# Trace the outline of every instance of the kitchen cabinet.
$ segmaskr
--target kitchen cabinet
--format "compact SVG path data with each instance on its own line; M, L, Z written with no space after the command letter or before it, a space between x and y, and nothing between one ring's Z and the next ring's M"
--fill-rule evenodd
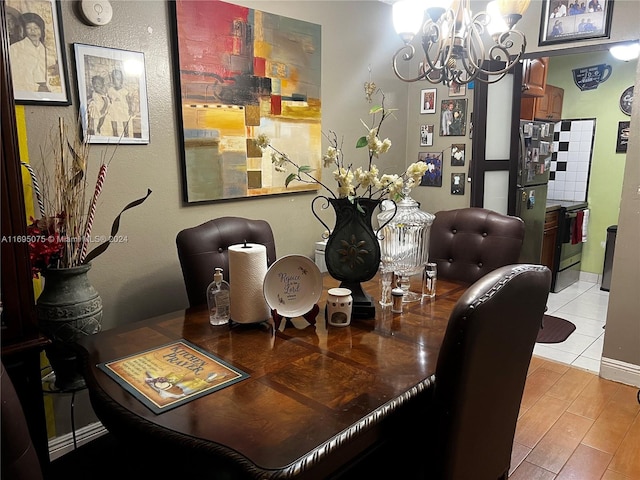
M543 232L543 239L541 257L541 264L546 265L553 273L555 264L555 255L559 222L559 215L560 209L549 211L546 212Z
M549 121L558 121L561 119L564 93L564 89L551 85L547 84L545 88L545 93L543 97L521 97L521 119Z
M545 95L545 91L548 69L549 57L541 57L543 58L527 59L523 61L523 69L522 92L522 97L542 97Z

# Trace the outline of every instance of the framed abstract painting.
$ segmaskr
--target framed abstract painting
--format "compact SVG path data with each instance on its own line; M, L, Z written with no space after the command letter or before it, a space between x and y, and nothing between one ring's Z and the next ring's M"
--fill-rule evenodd
M183 199L188 204L318 190L318 185L295 182L285 188L286 172L278 172L273 168L270 152L262 150L257 144L257 135L266 134L280 151L286 152L301 165L307 165L321 173L321 26L315 24L215 0L179 0L170 2L176 36L174 42L178 68L176 78L183 184Z

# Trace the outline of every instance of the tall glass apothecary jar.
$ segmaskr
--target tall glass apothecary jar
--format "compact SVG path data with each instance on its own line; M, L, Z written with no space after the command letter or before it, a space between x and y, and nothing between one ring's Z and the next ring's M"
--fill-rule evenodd
M384 203L381 208L384 208L377 216L378 223L385 226L378 232L381 248L381 260L382 268L393 269L398 278L398 285L404 292L403 299L405 303L421 300L422 292L415 292L410 290L410 276L421 275L425 265L429 258L429 243L431 226L436 216L421 210L419 203L410 197L407 188L404 198L396 203L398 209L385 207Z

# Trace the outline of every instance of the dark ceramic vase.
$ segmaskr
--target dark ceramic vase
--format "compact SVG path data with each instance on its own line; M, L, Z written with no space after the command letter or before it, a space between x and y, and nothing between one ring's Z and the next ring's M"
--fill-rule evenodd
M356 198L353 203L347 198L338 199L319 196L312 201L312 210L317 219L329 230L328 226L321 220L314 209L316 200L324 199L325 203L321 208L332 206L336 216L335 225L328 238L325 250L325 260L328 272L334 278L341 281L340 287L351 289L353 300L352 318L375 318L375 303L372 297L362 290L361 283L372 279L377 272L380 262L380 245L371 223L371 216L381 201L367 198Z
M76 345L77 341L84 336L96 333L101 329L103 310L101 298L89 281L87 274L92 265L88 264L69 268L48 269L42 273L45 278L44 288L37 301L37 310L40 329L52 342L45 349L47 356L56 376L55 387L61 390L73 390L85 387L84 379L80 372L76 354L77 350Z

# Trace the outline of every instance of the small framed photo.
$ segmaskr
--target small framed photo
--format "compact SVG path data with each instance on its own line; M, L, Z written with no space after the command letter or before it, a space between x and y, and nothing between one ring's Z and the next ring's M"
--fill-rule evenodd
M424 114L429 113L436 113L436 97L437 89L422 89L421 92L421 98L420 96L421 106L420 113Z
M427 165L427 170L421 179L420 186L427 186L442 187L442 152L435 153L423 152L419 152L418 157L418 161L424 161Z
M9 38L9 54L15 103L30 105L70 105L69 84L66 64L65 45L61 21L60 2L53 0L35 0L27 2L20 0L5 0L7 34Z
M627 147L629 139L630 131L630 121L622 121L618 123L618 129L616 149L616 153L627 153Z
M80 104L80 113L82 121L84 138L90 143L149 144L149 123L144 53L80 44L74 44L75 56Z
M433 146L433 139L434 125L421 125L420 130L420 146Z
M465 144L451 144L451 166L465 166Z
M465 191L465 173L451 173L451 195L464 195Z
M582 2L574 2L570 0L543 0L541 17L539 45L557 44L597 38L609 38L610 34L613 4L613 0L586 0Z
M459 82L452 81L449 87L449 96L453 97L458 96L465 96L466 94L466 86L467 85L458 83Z
M464 136L466 131L467 103L467 98L463 99L446 99L441 102L441 119L440 136Z

